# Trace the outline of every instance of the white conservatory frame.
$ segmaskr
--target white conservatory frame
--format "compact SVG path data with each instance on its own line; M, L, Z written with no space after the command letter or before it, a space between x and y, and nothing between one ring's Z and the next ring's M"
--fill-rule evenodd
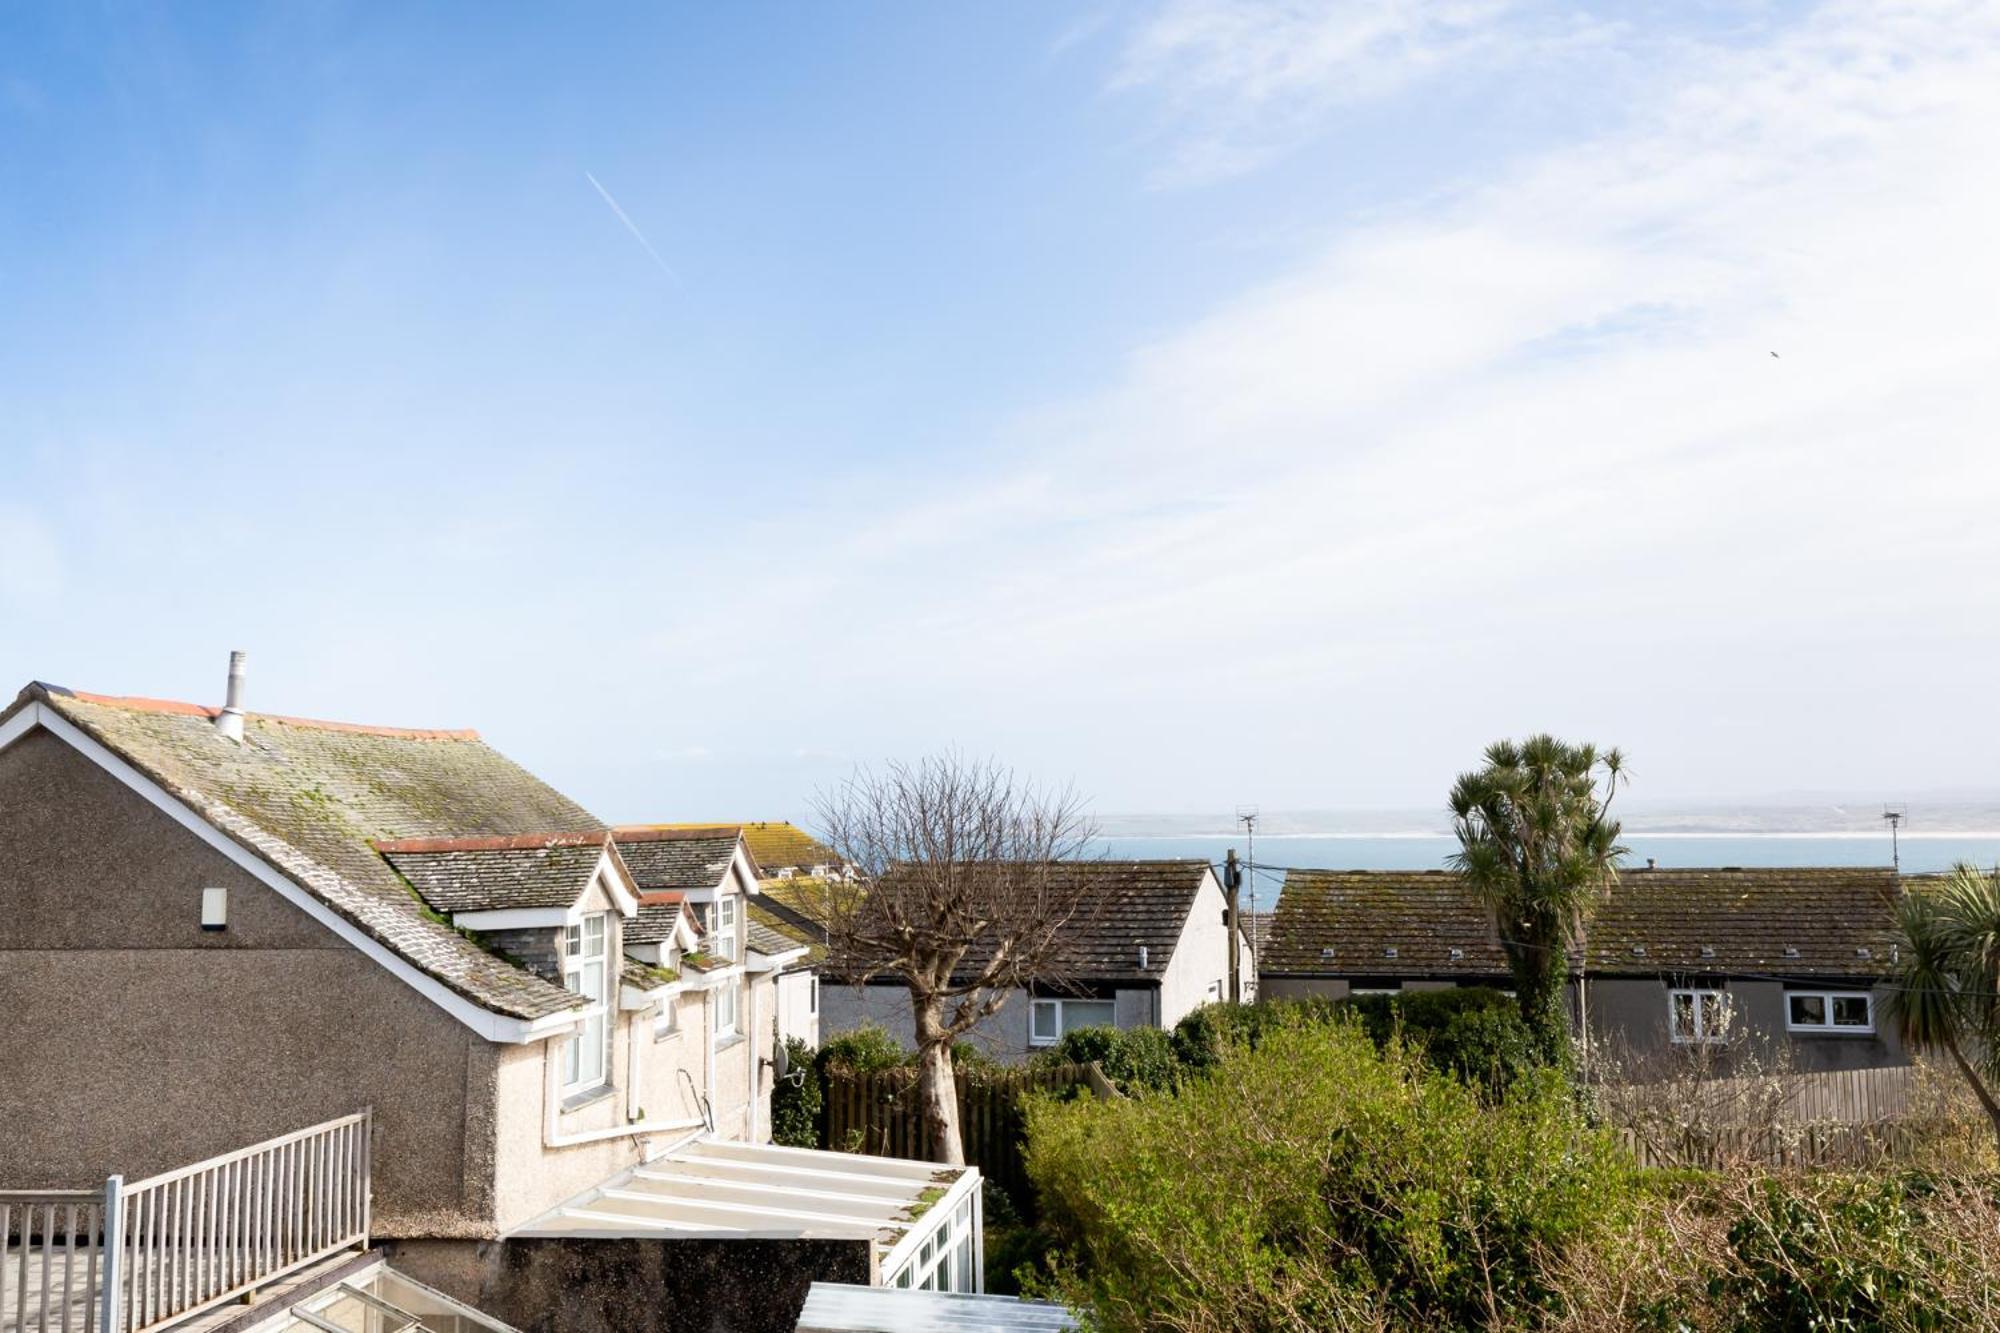
M648 1237L730 1239L844 1239L869 1241L875 1286L983 1293L983 1205L978 1168L700 1137L683 1142L506 1233L509 1238Z

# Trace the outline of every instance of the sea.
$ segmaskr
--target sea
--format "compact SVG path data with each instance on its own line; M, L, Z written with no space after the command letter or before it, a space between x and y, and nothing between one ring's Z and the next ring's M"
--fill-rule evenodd
M1942 872L1962 862L1989 868L2000 864L2000 833L1903 832L1894 850L1886 832L1823 833L1628 833L1622 840L1629 849L1626 866L1643 867L1650 858L1662 868L1889 866L1896 854L1905 873ZM1276 901L1285 868L1381 870L1442 869L1457 843L1444 834L1282 833L1259 835L1255 840L1257 908L1264 911ZM1245 860L1251 847L1241 833L1123 834L1099 838L1103 853L1113 859L1202 858L1220 864L1231 847Z

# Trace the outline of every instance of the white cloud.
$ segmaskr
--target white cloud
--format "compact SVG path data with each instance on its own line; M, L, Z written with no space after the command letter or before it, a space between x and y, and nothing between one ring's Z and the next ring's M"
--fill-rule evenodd
M1965 716L1972 678L1952 664L1998 653L2000 457L1989 447L2000 403L2000 183L1983 167L2000 155L2000 10L1989 4L1831 5L1764 46L1694 49L1624 131L1555 148L1426 212L1348 233L1315 260L1134 353L1116 384L1026 417L1003 440L991 472L930 498L908 483L861 535L828 545L790 586L801 630L820 607L821 676L901 701L980 694L1068 720L1079 765L1152 765L1183 800L1204 799L1154 760L1210 742L1238 747L1272 786L1309 780L1330 743L1379 756L1285 799L1406 799L1418 780L1395 766L1427 746L1471 753L1494 733L1570 725L1651 756L1660 786L1719 794L1904 771L1906 727L1927 726L1978 752L2000 742L1988 709ZM1133 735L1135 708L1160 717L1160 737L1094 754L1092 735Z
M1330 108L1384 98L1467 65L1516 65L1600 44L1610 30L1604 25L1525 0L1171 0L1134 32L1110 84L1117 92L1150 92L1159 98L1172 154L1157 179L1164 184L1202 183L1249 171L1313 134Z

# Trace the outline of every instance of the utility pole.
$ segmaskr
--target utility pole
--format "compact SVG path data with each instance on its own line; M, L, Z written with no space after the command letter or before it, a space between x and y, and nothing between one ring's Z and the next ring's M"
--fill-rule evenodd
M1228 925L1228 998L1232 1004L1242 1003L1241 970L1240 890L1242 882L1242 868L1234 848L1229 848L1226 854L1223 881L1227 903Z
M1905 816L1905 810L1885 805L1883 818L1890 828L1892 839L1892 866L1900 874L1899 835L1899 824Z
M1249 883L1249 908L1253 924L1248 936L1250 940L1252 968L1257 966L1255 930L1254 925L1257 909L1256 865L1254 855L1254 830L1260 811L1254 806L1238 806L1236 813L1237 820L1245 826L1247 863L1246 877Z

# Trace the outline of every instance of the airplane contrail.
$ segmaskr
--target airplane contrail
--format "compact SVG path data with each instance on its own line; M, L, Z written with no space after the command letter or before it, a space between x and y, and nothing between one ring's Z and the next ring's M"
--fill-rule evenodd
M668 278L677 285L681 285L681 279L675 271L659 254L641 230L625 212L613 196L590 172L586 171L585 176L616 216L653 261Z

